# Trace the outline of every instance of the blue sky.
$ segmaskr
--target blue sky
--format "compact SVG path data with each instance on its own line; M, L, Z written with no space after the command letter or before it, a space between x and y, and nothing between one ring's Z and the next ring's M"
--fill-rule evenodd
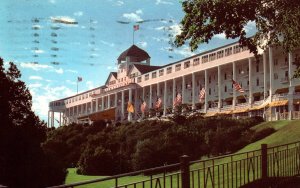
M139 24L141 29L135 32L135 44L147 51L151 57L151 65L162 65L176 61L203 51L211 49L234 41L226 40L223 34L219 34L208 44L201 45L196 52L190 52L189 47L173 48L169 44L180 31L180 21L184 15L179 1L175 0L60 0L0 0L0 56L7 62L12 61L17 64L22 73L22 78L28 86L33 97L33 109L43 120L47 119L48 104L50 101L76 94L76 84L77 76L81 76L84 80L79 83L79 92L103 85L109 73L116 70L116 60L120 53L132 45L132 38L133 26L136 22L144 20L146 22ZM73 25L54 23L50 17L66 18L75 20L79 24ZM254 24L250 23L246 28L250 34L254 32ZM122 25L119 21L128 23Z

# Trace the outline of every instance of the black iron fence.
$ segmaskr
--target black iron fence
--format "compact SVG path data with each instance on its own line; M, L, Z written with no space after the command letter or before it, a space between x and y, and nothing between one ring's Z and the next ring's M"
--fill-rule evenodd
M62 188L85 187L85 185L90 185L91 187L112 188L170 188L230 188L243 186L255 181L286 177L292 177L300 175L300 142L295 142L287 144L271 147L267 147L266 143L261 145L261 149L216 157L203 160L189 161L189 156L181 156L180 163L150 169L127 173L109 177L82 182L65 185L55 186L51 188ZM153 174L151 175L144 175L146 174Z

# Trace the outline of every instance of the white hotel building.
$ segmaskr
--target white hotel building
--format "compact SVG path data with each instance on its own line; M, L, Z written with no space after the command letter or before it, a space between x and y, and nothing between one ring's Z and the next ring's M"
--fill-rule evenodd
M158 96L162 101L161 111L163 116L167 116L172 113L173 102L178 92L182 94L182 103L194 111L202 112L206 116L226 115L236 117L253 116L257 115L265 117L266 120L293 119L300 118L300 81L292 78L295 68L294 61L299 57L300 49L288 54L284 54L282 48L271 47L264 51L260 51L261 56L259 62L247 48L240 48L238 43L234 43L204 52L182 60L162 66L150 66L150 57L148 53L134 45L122 53L118 59L118 72L111 72L108 76L106 83L102 86L65 98L50 102L48 117L48 126L54 126L54 113L59 113L58 125L66 125L73 122L90 122L100 120L111 120L115 122L138 120L141 116L140 107L144 99L147 105L145 114L147 118L150 110L154 108ZM232 88L232 79L239 83L246 92L241 93ZM206 92L204 101L199 104L199 92L203 86ZM135 109L134 113L127 113L127 102L133 103Z

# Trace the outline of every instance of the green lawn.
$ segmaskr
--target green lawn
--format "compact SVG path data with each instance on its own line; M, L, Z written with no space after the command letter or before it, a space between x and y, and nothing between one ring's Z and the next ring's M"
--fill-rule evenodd
M300 120L294 120L290 121L281 121L265 122L252 128L255 130L260 130L267 127L272 127L277 131L263 139L248 145L239 151L237 152L244 152L259 149L263 143L269 146L279 145L288 143L298 141L300 140ZM95 179L103 177L103 178L106 176L85 176L76 174L76 169L70 167L68 175L66 179L66 184L83 181ZM139 176L133 176L121 178L119 181L119 184L125 184L140 181L150 177L143 176L141 175ZM91 184L88 186L80 186L88 188L95 187L96 185L102 188L111 187L115 186L113 181L107 181L100 183L95 184ZM215 165L218 164L229 162L229 158L216 161ZM172 187L177 187L176 184L178 183L175 175L172 181ZM169 179L165 182L167 187L171 187L171 183ZM191 169L196 169L200 167L196 164L191 166ZM225 180L231 178L225 173ZM153 181L153 187L157 187L155 185L158 181ZM243 156L236 156L235 160L240 160L238 158ZM137 187L141 187L141 184L137 184L136 188ZM158 183L163 184L162 180ZM208 184L208 188L212 186ZM146 187L151 187L147 185L146 183ZM240 181L238 180L238 186ZM237 174L238 178L240 176ZM134 187L133 185L129 187ZM194 183L197 184L197 182Z

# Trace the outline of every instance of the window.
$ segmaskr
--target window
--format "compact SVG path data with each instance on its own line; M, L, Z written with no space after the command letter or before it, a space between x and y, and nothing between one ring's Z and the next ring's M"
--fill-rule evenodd
M209 88L209 95L211 95L211 88Z
M224 79L227 80L227 75L228 74L224 73Z
M274 66L277 66L278 64L278 59L274 59Z
M289 77L288 72L289 71L285 71L285 78L288 78Z
M217 59L222 58L224 55L224 51L222 50L220 51L218 51L217 54Z
M152 74L152 78L156 78L157 76L157 72L153 72Z
M211 76L209 76L209 83L211 83Z
M239 45L235 45L234 48L234 54L237 53L241 52L240 51L240 46Z
M163 76L164 74L164 69L160 69L162 70L159 70L159 76Z
M227 92L227 86L225 84L224 91Z
M175 64L175 71L177 71L181 70L181 64L177 64L176 66Z
M193 61L193 66L196 66L200 64L200 59L199 58L195 58Z
M138 77L137 80L138 83L140 83L142 79L141 77Z
M249 79L247 82L247 86L249 86Z
M257 61L256 66L256 72L259 72L259 63Z
M185 69L190 67L190 61L188 61L184 63L184 67Z
M167 74L171 73L172 71L172 67L168 67L167 70Z
M146 74L145 77L145 81L149 80L149 74Z
M256 86L259 86L259 78L257 78L256 81Z
M228 56L232 54L232 47L228 47L230 48L225 49L225 56Z
M204 55L206 56L202 56L202 63L204 63L208 62L208 55Z
M216 54L215 53L211 53L210 55L209 53L209 61L212 61L216 59Z
M274 73L274 80L278 79L278 74L276 73Z

